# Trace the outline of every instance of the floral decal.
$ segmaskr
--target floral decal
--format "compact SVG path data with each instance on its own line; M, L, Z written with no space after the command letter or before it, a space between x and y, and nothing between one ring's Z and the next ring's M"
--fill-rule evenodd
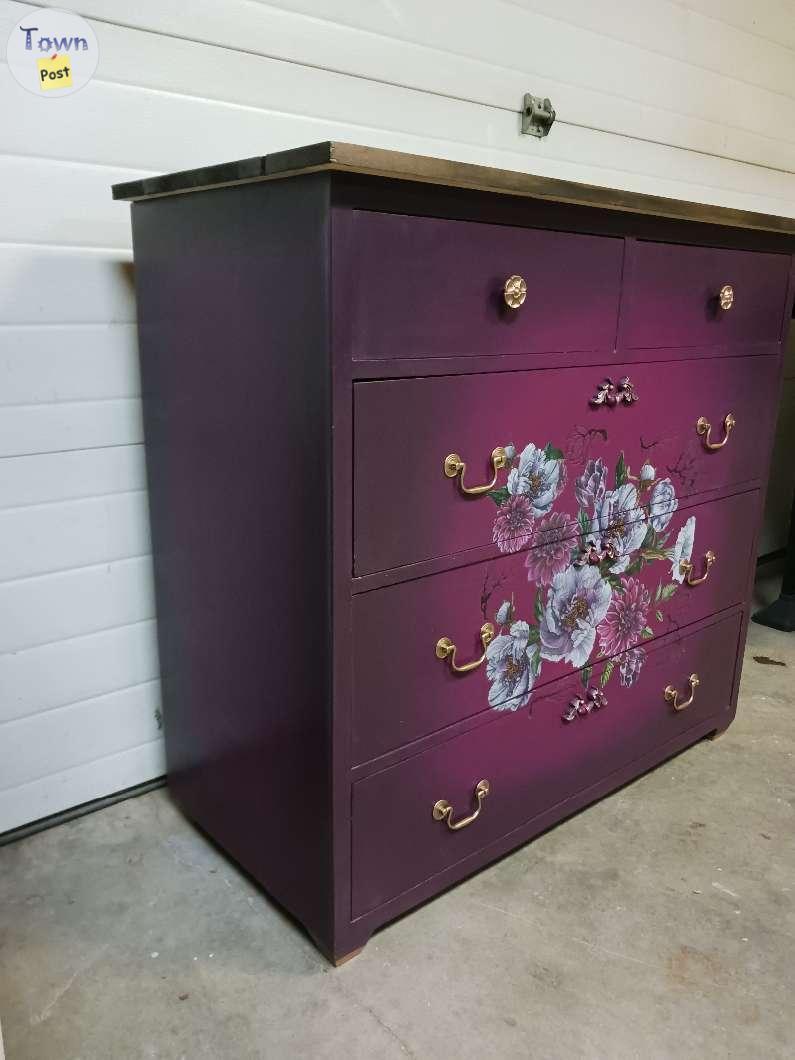
M616 574L624 571L628 567L632 553L639 549L646 537L647 525L644 519L638 517L639 496L636 487L630 483L625 483L616 489L606 491L600 504L596 507L590 523L590 536L599 548L609 549L615 558L609 568L610 572Z
M651 600L650 592L643 583L633 577L621 579L619 587L621 591L613 594L604 621L599 627L600 647L604 655L613 655L625 651L640 640L647 623L647 615Z
M607 469L602 460L598 459L588 461L582 474L575 482L575 494L581 509L587 510L596 509L601 503L606 491Z
M670 554L671 564L671 577L680 584L684 581L684 574L681 570L680 564L691 559L694 545L695 525L695 517L691 516L680 530Z
M549 590L539 625L543 657L553 661L568 661L575 669L585 665L593 648L599 623L605 618L611 602L612 588L595 565L579 568L572 566L556 575Z
M604 689L615 671L622 687L631 687L638 679L647 655L642 642L656 635L649 622L664 622L662 608L684 582L679 563L692 557L696 520L691 515L671 543L669 526L679 503L670 478L657 478L654 466L644 462L637 476L632 475L622 452L612 473L601 459L587 459L573 486L578 509L576 516L552 509L566 482L565 454L549 442L543 449L530 442L519 454L513 445L505 446L510 465L506 486L489 492L497 507L492 540L503 553L516 553L532 543L525 560L527 579L536 586L532 616L517 615L514 598L502 601L494 616L499 633L486 649L489 706L497 710L516 710L528 704L544 662L564 662L581 672L582 685L588 689L594 663L604 662L598 686ZM670 562L670 579L661 579L654 594L638 576L650 562Z
M540 652L535 640L531 641L531 628L527 622L516 621L503 633L496 637L489 646L487 657L487 676L490 683L489 704L498 709L515 710L528 703L534 680L540 670Z
M560 451L552 451L549 446L542 451L530 442L523 450L518 460L518 465L512 468L508 476L507 489L511 497L523 497L528 500L533 516L541 516L550 510L562 484L561 467L562 461Z
M531 504L528 498L523 495L507 496L505 501L501 506L494 523L493 534L494 541L502 552L514 552L519 551L529 543L532 537L534 522Z
M551 583L555 575L568 566L570 561L571 545L569 528L573 519L567 514L552 512L539 522L539 528L536 534L536 547L528 553L525 563L528 573L528 580L538 582L545 585Z

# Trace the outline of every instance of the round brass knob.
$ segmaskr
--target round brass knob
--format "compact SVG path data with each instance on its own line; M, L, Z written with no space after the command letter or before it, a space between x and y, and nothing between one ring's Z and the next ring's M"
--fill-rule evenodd
M515 310L521 307L526 300L527 292L527 283L520 275L512 275L505 281L504 288L504 299L507 306L511 309Z
M720 308L725 311L731 309L734 301L734 291L732 285L727 284L722 286L719 292L718 299Z

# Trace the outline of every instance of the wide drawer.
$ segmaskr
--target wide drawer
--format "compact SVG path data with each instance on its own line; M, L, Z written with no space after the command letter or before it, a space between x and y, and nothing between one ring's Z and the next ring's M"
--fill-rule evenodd
M747 590L759 504L757 490L678 511L656 533L643 516L626 569L616 575L610 562L578 567L581 541L576 538L359 595L353 601L354 673L352 734L354 762L364 762L485 710L519 710L539 688L575 669L660 636L744 601ZM463 673L454 671L451 664L468 665L484 655L481 628L488 621L495 635L480 666ZM437 657L436 645L443 636L456 646L455 656ZM614 671L612 681L618 683L622 675ZM500 648L511 649L500 658Z
M352 915L361 915L475 853L532 818L707 719L730 707L741 616L736 614L693 635L672 637L650 652L644 667L631 687L609 686L606 705L589 713L585 707L570 720L573 699L587 700L586 690L574 680L562 681L534 705L533 711L507 715L354 784L353 790L352 853ZM454 832L449 826L473 813L477 806L476 789L482 780L490 785L476 820ZM679 710L691 694L690 677L698 677L691 704ZM599 688L599 667L592 674L590 688ZM441 807L434 809L442 799L452 808L452 816Z
M672 347L778 341L781 335L791 257L786 255L639 241L635 246L631 266L625 284L621 329L622 343L629 347Z
M347 228L336 245L343 248L337 267L347 278L345 306L335 326L339 339L357 360L503 354L612 348L615 343L624 242L618 239L452 220L354 211L338 221ZM507 306L504 285L513 274L522 277L527 287L524 304L514 309Z
M503 552L529 547L542 531L566 518L576 520L585 479L604 465L608 490L627 484L621 499L623 510L632 499L630 474L639 478L643 464L654 466L656 478L667 479L679 498L762 478L775 411L779 366L777 355L632 364L628 372L637 401L612 405L593 403L606 375L618 383L625 370L620 365L356 383L354 390L354 574L363 575L494 543ZM496 447L509 447L510 462L495 472L490 458ZM463 492L493 481L494 490L472 494ZM466 465L462 475L446 459L455 455ZM733 415L735 425L726 439L725 420Z

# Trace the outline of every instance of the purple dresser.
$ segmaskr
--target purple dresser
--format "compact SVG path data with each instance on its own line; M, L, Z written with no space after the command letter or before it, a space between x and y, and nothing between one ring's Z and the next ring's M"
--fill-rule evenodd
M699 739L723 731L734 717L760 516L780 386L783 338L792 311L795 222L341 144L322 145L116 186L114 197L131 200L166 741L171 789L185 811L307 929L323 952L338 963L361 948L375 929Z

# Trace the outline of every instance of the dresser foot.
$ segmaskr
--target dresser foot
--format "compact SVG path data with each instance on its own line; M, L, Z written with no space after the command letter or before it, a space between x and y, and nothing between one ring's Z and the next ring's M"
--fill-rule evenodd
M707 734L707 740L714 741L718 739L724 735L728 731L728 726L724 728L717 729L712 732Z
M365 946L361 946L344 955L334 958L332 962L334 966L338 968L340 967L361 953Z

